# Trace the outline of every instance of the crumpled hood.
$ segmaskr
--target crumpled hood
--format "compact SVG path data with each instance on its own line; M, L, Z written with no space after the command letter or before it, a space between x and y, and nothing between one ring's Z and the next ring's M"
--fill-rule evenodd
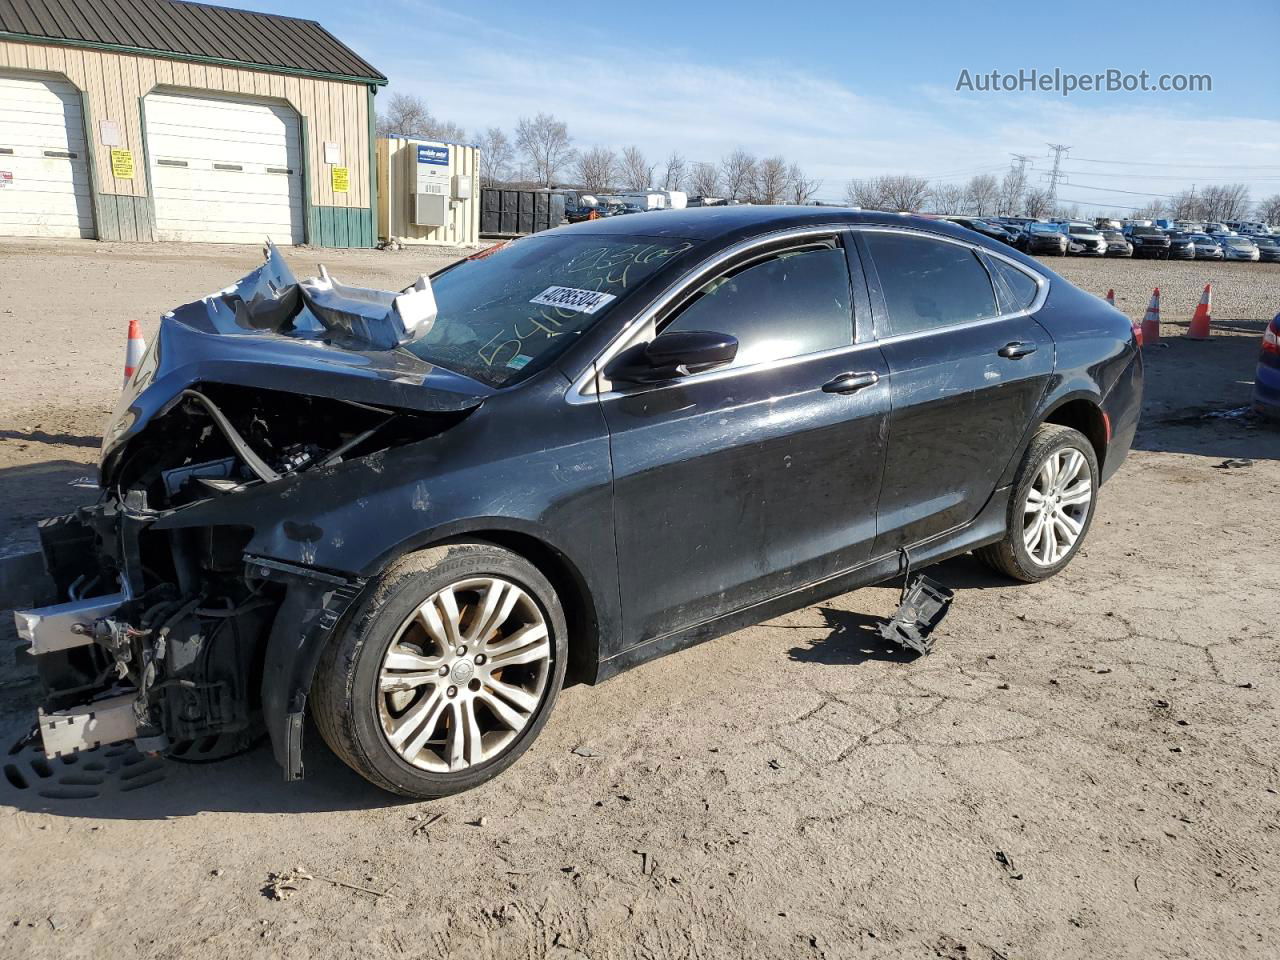
M105 473L111 455L178 400L184 390L202 383L219 383L348 400L385 407L433 413L461 412L476 407L494 391L490 387L432 364L399 347L379 349L343 330L325 326L298 293L298 283L274 247L268 246L265 264L225 290L173 310L162 318L160 329L123 393L104 431L101 462Z

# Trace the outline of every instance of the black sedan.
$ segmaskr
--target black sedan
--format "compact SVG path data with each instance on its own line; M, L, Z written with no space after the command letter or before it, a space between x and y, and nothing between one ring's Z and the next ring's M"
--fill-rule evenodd
M1175 259L1192 260L1196 259L1196 243L1192 234L1183 232L1169 232L1169 259Z
M933 219L822 208L744 206L637 214L559 228L495 248L395 293L346 287L328 276L297 282L276 252L236 286L168 313L105 430L100 503L40 528L60 605L18 614L47 689L40 729L47 752L73 752L98 735L160 753L220 735L244 744L264 729L288 779L301 778L306 714L336 754L375 785L407 796L434 797L476 786L508 767L539 734L565 682L596 683L629 667L833 595L970 551L1011 579L1036 582L1063 570L1087 538L1101 485L1125 460L1138 422L1143 364L1127 317L1008 246ZM95 726L67 721L92 700Z
M1028 254L1049 254L1063 256L1067 254L1068 240L1058 227L1049 224L1037 223L1030 223L1017 238L1015 245L1018 250Z
M1002 225L991 221L976 217L960 216L943 216L942 219L952 222L1009 245L1015 245L1016 237L1015 233Z
M1249 237L1259 249L1259 262L1280 262L1280 237L1273 235L1253 235Z
M1106 256L1111 257L1131 257L1133 253L1133 246L1120 230L1102 230L1107 245Z

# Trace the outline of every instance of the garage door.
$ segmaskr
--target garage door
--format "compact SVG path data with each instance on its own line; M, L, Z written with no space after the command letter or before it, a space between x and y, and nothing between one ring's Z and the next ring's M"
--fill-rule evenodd
M57 81L0 76L0 236L18 236L91 238L94 234L81 96L71 84Z
M172 94L150 94L145 101L146 133L158 240L222 243L259 243L268 238L280 245L304 242L301 135L298 114L288 107L256 102Z

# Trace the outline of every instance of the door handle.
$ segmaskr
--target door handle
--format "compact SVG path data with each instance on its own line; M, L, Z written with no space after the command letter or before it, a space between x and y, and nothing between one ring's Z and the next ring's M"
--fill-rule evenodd
M823 385L822 390L829 393L848 394L853 393L879 382L879 375L873 371L859 372L842 373Z
M1000 348L997 353L1001 357L1011 359L1018 359L1033 353L1037 350L1037 345L1033 343L1027 342L1013 341Z

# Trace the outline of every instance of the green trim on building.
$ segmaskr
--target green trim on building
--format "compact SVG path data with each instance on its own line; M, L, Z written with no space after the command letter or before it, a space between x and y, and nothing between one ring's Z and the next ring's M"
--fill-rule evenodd
M263 72L287 74L317 79L359 83L374 86L385 86L389 80L253 63L204 55L187 54L126 45L39 36L0 30L0 40L13 40L18 42L83 48L182 61L196 62Z
M375 215L372 208L317 206L313 207L318 225L318 235L309 241L314 245L324 247L347 248L368 248L375 245L372 238Z
M94 238L103 239L102 230L103 213L101 209L101 195L98 189L96 173L97 165L97 145L92 133L93 129L88 92L77 86L81 104L87 155L87 174L89 182L90 200L94 229ZM69 84L71 79L64 74L51 71L46 71L55 76L64 77Z
M371 85L368 89L368 97L367 102L368 136L370 207L371 214L370 223L369 246L377 246L379 240L378 221L377 159L376 150L376 116L374 99L376 95L376 88Z
M139 131L141 139L141 150L142 168L145 187L145 212L147 233L145 239L141 234L141 219L139 223L139 239L154 240L155 222L154 184L152 184L149 153L149 142L147 134L146 105L146 93L138 98L139 122Z
M301 149L302 155L301 164L303 181L304 241L312 245L318 245L319 235L314 206L312 202L312 177L310 143L310 118L295 108L300 120Z
M149 198L105 193L96 193L95 198L95 215L97 222L97 239L104 241L149 242L154 241Z

